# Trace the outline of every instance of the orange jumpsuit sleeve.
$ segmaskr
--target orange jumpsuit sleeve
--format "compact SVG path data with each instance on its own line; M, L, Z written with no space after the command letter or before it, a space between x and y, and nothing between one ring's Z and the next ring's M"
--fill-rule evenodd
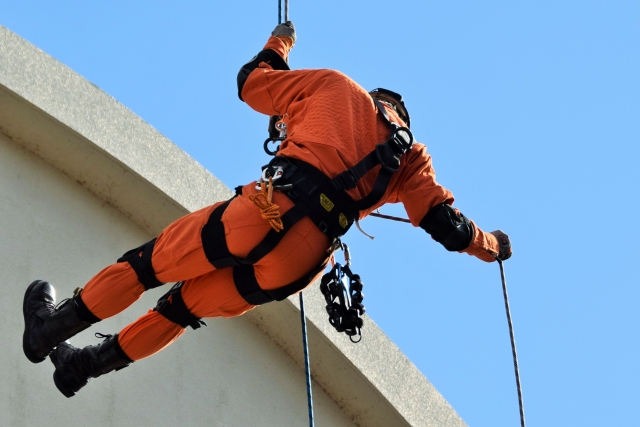
M292 80L291 72L287 70L275 70L266 62L261 62L257 68L253 70L244 85L242 92L242 98L250 107L259 112L268 115L284 115L289 103L295 96L295 92L300 90L299 82L293 81L288 84L282 84L282 81ZM292 46L292 40L288 37L279 37L271 36L265 45L263 50L270 49L276 52L287 62L289 52ZM274 84L278 87L278 92L276 97L272 96L270 90Z
M431 156L427 153L426 148L423 144L414 144L411 150L405 154L407 162L401 173L397 199L404 205L411 222L414 226L418 226L429 210L435 206L442 203L453 204L454 198L451 192L437 183L434 169L432 165ZM495 256L499 251L498 241L494 236L481 230L472 220L474 226L475 234L469 247L461 251L487 262L495 261Z

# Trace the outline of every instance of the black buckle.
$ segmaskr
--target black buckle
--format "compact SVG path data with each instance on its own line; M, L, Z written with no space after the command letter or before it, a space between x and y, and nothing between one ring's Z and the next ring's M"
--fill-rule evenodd
M411 131L405 127L401 127L394 123L391 123L391 134L389 139L383 143L376 145L376 156L382 167L386 172L393 173L397 172L400 166L400 157L410 149L414 140Z
M377 144L375 150L377 159L381 165L384 170L390 173L394 173L398 171L400 166L400 162L399 158L395 155L394 151L388 141L384 143Z
M354 175L353 171L351 169L347 169L347 170L341 173L331 180L332 184L336 190L350 190L356 187L357 183L357 179Z
M392 149L397 156L401 156L410 149L414 141L413 135L409 128L399 126L392 122L391 127L391 135L387 143L389 143Z
M264 150L267 154L272 156L276 156L278 151L280 147L280 145L276 146L275 151L273 151L269 150L268 146L269 142L277 143L278 142L284 141L285 138L274 138L270 137L265 140L265 141L263 145Z

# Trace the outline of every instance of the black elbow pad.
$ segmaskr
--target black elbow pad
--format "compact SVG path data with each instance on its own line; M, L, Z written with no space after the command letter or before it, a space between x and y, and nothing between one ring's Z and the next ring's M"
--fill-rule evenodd
M258 67L261 62L267 62L274 70L290 70L290 69L287 63L278 53L271 49L265 49L252 58L249 62L244 65L240 70L237 77L238 93L240 100L243 100L241 94L245 83L250 74Z
M466 249L471 243L475 235L475 230L473 224L463 215L448 204L443 203L433 207L427 214L421 222L419 226L432 236L432 238L444 246L449 251L460 251Z

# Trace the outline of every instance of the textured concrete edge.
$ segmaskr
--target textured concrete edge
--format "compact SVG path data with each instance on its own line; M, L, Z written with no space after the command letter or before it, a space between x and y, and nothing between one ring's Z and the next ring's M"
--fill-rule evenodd
M190 212L219 200L222 194L230 195L231 191L194 160L132 112L73 71L0 25L0 83L16 95L75 132L87 143L95 146L151 184L174 202ZM370 327L366 331L368 337L366 342L356 347L335 334L326 321L321 297L311 297L307 315L313 325L389 402L411 425L465 425L460 418L426 379L386 336L369 320ZM181 173L176 179L175 168L180 167ZM297 307L297 299L292 298L290 303Z
M4 27L0 27L0 82L15 93L79 134L142 176L188 210L192 211L217 201L210 190L202 191L204 186L221 187L221 182L189 156L151 126L113 98L63 64ZM198 181L192 180L196 176Z

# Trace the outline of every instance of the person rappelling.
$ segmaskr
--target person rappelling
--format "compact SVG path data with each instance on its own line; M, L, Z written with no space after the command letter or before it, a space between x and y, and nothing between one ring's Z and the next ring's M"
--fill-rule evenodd
M487 262L507 260L512 254L510 239L503 231L485 232L453 206L454 195L438 183L426 146L413 140L409 113L400 94L381 88L369 92L340 71L325 69L289 69L288 56L297 39L293 23L288 21L277 26L261 51L238 71L238 97L257 112L276 118L273 124L286 133L271 162L262 171L260 179L237 188L235 196L182 217L168 226L158 237L125 254L56 306L55 288L45 280L36 280L27 287L23 304L25 327L23 338L24 353L31 362L38 363L49 357L55 368L54 383L61 393L70 398L87 384L88 380L127 366L161 351L184 333L187 327L199 329L203 318L239 316L261 304L282 300L305 289L322 274L341 238L353 225L386 203L403 203L412 226L421 228L447 250L469 254ZM177 281L152 310L114 335L99 335L104 341L79 349L65 341L94 324L122 312L141 297L144 291Z

